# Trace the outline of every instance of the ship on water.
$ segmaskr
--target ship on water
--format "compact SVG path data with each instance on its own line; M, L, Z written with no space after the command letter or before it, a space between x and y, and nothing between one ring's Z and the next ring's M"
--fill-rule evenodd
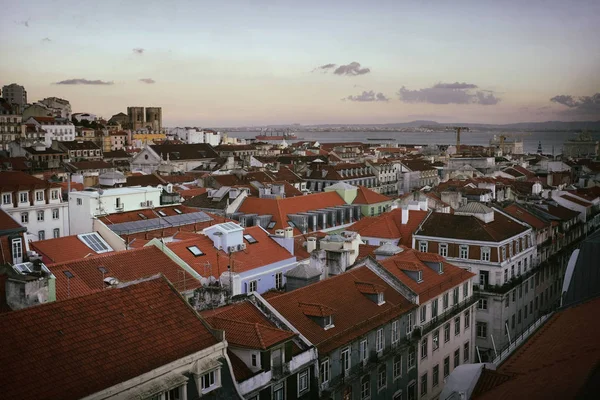
M269 141L292 140L298 140L296 134L289 129L282 131L276 131L268 129L264 131L261 129L261 133L255 137L256 140L265 141Z

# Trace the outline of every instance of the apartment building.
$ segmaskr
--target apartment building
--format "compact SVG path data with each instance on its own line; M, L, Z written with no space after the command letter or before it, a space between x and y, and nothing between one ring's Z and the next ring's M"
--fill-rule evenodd
M74 141L76 136L75 126L70 120L52 117L36 117L29 117L24 123L33 125L38 127L45 131L44 141L45 147L50 147L53 141Z
M27 240L34 241L60 237L69 234L68 213L68 204L62 200L60 185L47 182L20 171L0 171L0 190L2 198L0 207L16 221L27 228Z
M339 182L343 182L355 186L364 186L368 188L375 187L378 185L376 177L369 166L364 163L341 163L334 165L322 165L322 163L316 161L311 163L304 176L309 190L318 192L322 191L327 187Z
M535 294L531 289L539 265L534 235L530 226L497 209L493 209L479 203L469 203L450 214L433 213L428 216L413 236L413 248L423 252L438 254L448 259L451 263L476 274L477 282L474 287L480 294L477 316L474 322L476 327L476 345L482 361L493 358L496 352L508 344L510 335L520 331L533 321L534 316L531 306L537 311L534 304Z
M18 138L21 133L21 127L22 117L19 111L18 106L10 103L6 100L0 97L0 150L8 150L8 144Z

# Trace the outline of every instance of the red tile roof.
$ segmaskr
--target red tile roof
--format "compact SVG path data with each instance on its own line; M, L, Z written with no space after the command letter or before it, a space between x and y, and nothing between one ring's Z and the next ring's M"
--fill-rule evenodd
M370 245L360 244L359 247L359 254L357 259L361 259L370 255L373 255L373 252L380 246L374 245Z
M357 195L353 202L353 204L367 205L374 204L391 201L392 199L386 196L376 192L363 186L358 186Z
M434 261L430 254L418 252L412 249L405 249L403 252L379 262L382 266L395 276L413 291L419 295L419 299L421 303L425 302L433 298L474 277L475 274L453 265L447 262L443 262L443 272L441 275L425 264L426 261ZM407 275L404 271L414 271L416 270L422 271L422 282L418 283L413 279ZM435 261L440 260L436 258Z
M0 191L5 192L12 191L25 190L42 189L55 186L52 184L21 171L0 171Z
M186 200L198 195L200 195L206 193L208 189L206 188L192 188L194 189L179 190L178 193Z
M343 274L276 296L270 297L266 300L318 348L319 352L324 355L339 347L349 343L364 334L396 318L416 307L364 265L351 270ZM307 302L327 307L333 310L333 321L334 327L325 330L305 314ZM359 291L356 285L356 282L368 282L384 286L385 303L380 306Z
M570 195L565 194L561 196L564 199L584 207L590 207L592 204L589 202L575 197Z
M168 217L180 214L175 211L175 208L185 214L198 212L197 209L192 208L181 205L177 205L173 206L165 206L152 209L144 209L133 211L118 213L113 214L99 218L102 222L108 226L119 223L139 221L147 219L154 219L160 217L157 213L160 211L165 213ZM140 217L141 213L145 218Z
M97 253L89 247L88 247L77 235L63 237L33 242L30 243L30 248L44 257L44 261L46 264L63 262L73 260L80 259L90 255L96 255Z
M50 265L47 266L56 277L56 292L57 300L61 300L81 296L103 290L107 286L103 281L103 274L97 267L104 267L108 272L104 274L104 278L110 277L115 278L122 282L128 282L162 273L179 291L191 290L200 286L200 282L184 270L157 247L149 246L143 248L99 255ZM70 271L74 276L69 280L63 271Z
M515 203L504 208L504 211L514 217L528 224L534 228L538 230L550 226L550 222L542 219Z
M207 236L198 233L195 238L169 243L168 248L178 255L180 258L201 275L205 276L205 266L210 265L213 277L219 278L222 273L228 270L229 260L229 256L226 252L216 249L211 239ZM246 250L233 253L231 260L234 272L240 273L271 264L281 261L293 258L294 256L276 242L259 226L244 228L244 234L251 234L258 242L251 244L247 244ZM196 246L205 254L196 258L187 248L191 246Z
M0 235L4 235L1 233L4 231L8 231L12 234L15 230L20 231L26 232L24 231L28 230L16 221L2 209L0 209Z
M402 209L395 209L375 217L364 217L346 230L357 232L364 237L370 237L388 239L401 239L399 243L412 248L412 235L423 221L429 212L420 210L410 210L408 222L402 225Z
M123 287L0 315L0 386L3 398L24 399L79 399L141 375L179 359L207 348L218 342L202 322L199 317L164 279L159 278Z
M335 192L323 192L308 195L279 199L251 198L246 198L240 207L238 211L245 213L256 213L259 215L272 215L271 221L275 222L275 226L269 231L289 227L287 223L288 219L287 215L330 207L344 205L344 200Z
M505 382L501 382L494 388L482 394L477 399L487 400L512 398L535 399L555 399L594 398L593 392L586 390L586 386L597 389L598 366L600 362L600 319L592 317L600 313L600 297L557 312L547 322L498 368L498 372L512 377Z

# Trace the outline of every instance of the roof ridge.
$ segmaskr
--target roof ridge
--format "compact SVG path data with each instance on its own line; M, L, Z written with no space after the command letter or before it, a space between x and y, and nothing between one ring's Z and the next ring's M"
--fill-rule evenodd
M134 248L127 250L114 251L93 255L88 257L62 261L57 263L52 263L52 266L55 267L79 261L95 260L96 259L114 256L121 255L125 253L129 254L133 252L141 252L142 250L146 250L154 248L160 251L161 250L153 246L146 246L138 248ZM92 249L89 250L93 251Z

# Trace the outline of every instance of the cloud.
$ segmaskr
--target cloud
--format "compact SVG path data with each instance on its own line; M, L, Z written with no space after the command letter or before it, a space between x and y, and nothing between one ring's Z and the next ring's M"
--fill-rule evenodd
M433 88L440 89L474 89L478 87L478 86L474 84L464 83L466 82L461 83L457 82L453 83L442 83L440 82L433 86Z
M42 42L52 42L52 40L50 38L46 37L42 39Z
M427 88L414 90L410 90L403 86L397 93L400 100L410 103L452 104L469 104L494 105L498 103L501 99L497 97L493 91L485 90L472 91L479 87L475 84L454 82L456 83L439 83Z
M328 70L335 67L336 65L337 64L329 63L317 67L312 70L311 72L315 72L319 71L324 73L328 72Z
M145 51L145 49L143 48L136 48L132 49L132 51L137 54L141 54L140 55L144 53Z
M28 28L29 26L29 19L25 21L14 21L16 24L24 26Z
M156 81L151 78L143 78L139 79L139 81L147 84L154 84L155 82Z
M63 85L113 85L114 83L113 81L91 80L80 78L77 78L73 79L69 79L57 82L54 84Z
M334 74L344 76L355 76L362 75L366 74L370 72L370 68L361 68L361 64L357 62L352 62L347 65L341 65L334 70Z
M349 100L347 101L362 102L387 102L390 100L384 94L380 92L376 93L372 90L368 91L364 91L360 94L355 96L351 96L351 95L347 97L342 99L344 101Z
M573 116L581 117L585 116L593 118L600 118L600 92L590 96L581 96L577 97L570 95L558 95L550 99L551 102L558 103L569 108L561 112Z

